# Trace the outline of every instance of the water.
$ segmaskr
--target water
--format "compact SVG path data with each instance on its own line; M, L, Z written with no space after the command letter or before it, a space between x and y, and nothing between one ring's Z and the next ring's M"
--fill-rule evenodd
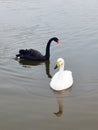
M57 130L74 130L78 129L81 130L97 130L98 128L98 70L97 72L98 64L98 25L98 1L96 0L53 0L55 1L47 0L0 0L0 130L41 130L45 129L50 130L50 129ZM73 73L74 80L74 84L71 89L63 92L56 93L50 89L49 83L51 78L57 70L56 71L53 69L56 61L58 57L63 57L65 60L65 68L70 69ZM15 56L20 48L34 48L38 50L44 54L47 41L54 36L58 37L60 40L60 44L58 45L53 42L51 45L51 54L50 61L44 63L26 62L19 62L15 60Z

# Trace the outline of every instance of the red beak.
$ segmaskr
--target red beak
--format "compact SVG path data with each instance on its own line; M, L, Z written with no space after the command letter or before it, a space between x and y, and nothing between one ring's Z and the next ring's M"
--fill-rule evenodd
M57 44L59 44L60 43L58 39Z

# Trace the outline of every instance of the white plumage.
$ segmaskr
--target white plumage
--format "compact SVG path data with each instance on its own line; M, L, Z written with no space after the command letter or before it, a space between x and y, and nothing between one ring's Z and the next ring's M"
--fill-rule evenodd
M64 59L60 58L59 58L56 63L55 70L58 66L59 67L59 71L55 74L51 80L50 85L50 87L54 90L58 91L70 88L72 86L73 82L72 72L68 70L64 70Z

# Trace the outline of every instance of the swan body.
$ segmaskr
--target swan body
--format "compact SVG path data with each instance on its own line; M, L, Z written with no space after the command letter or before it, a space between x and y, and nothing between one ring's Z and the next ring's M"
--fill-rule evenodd
M54 90L58 91L70 88L72 86L73 82L72 72L68 70L64 70L64 59L60 58L59 58L56 63L55 70L58 66L59 67L59 71L55 74L51 80L50 85L50 87Z
M19 54L16 55L17 58L29 60L38 61L44 61L49 60L50 56L50 45L52 41L54 41L58 43L59 43L59 39L55 37L51 38L48 42L46 47L46 51L45 55L42 55L39 51L32 49L24 49L26 50L23 49L19 50Z

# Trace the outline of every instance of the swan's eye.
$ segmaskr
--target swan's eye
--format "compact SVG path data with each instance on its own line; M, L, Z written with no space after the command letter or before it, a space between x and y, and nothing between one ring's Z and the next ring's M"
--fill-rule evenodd
M59 61L59 64L62 65L64 63L61 61Z
M62 62L63 61L59 61L61 65Z

